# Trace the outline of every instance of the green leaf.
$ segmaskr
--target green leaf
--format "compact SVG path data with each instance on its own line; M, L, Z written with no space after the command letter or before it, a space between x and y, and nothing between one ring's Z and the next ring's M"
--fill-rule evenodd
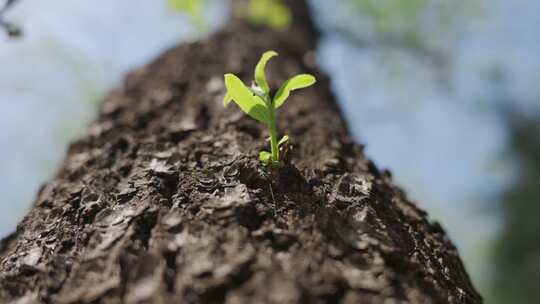
M255 74L255 81L257 84L263 91L266 95L268 95L270 91L270 89L266 79L265 72L266 65L269 60L273 57L278 56L278 53L274 51L270 50L270 51L265 52L261 57L259 61L256 66L254 74Z
M275 2L272 6L267 18L268 18L268 23L273 29L283 30L289 27L292 22L292 13L288 7L280 3Z
M233 101L233 99L230 93L229 94L228 90L224 97L223 102L223 103L225 107L229 105L228 104L232 101Z
M250 90L238 77L233 74L225 74L225 83L227 90L226 98L229 100L223 100L229 102L231 99L247 114L251 117L263 123L268 124L270 121L268 113L268 109L264 101L259 97L254 95Z
M271 153L270 153L266 151L261 151L259 154L259 158L262 164L263 163L266 167L271 161Z
M249 21L255 24L268 26L277 30L283 30L290 26L292 22L292 11L284 4L282 0L250 0L248 5L243 13L245 18Z
M279 147L289 141L289 139L288 135L283 136L281 139L280 139L278 143L278 147Z
M205 21L203 15L203 11L206 4L206 0L168 0L169 6L173 9L184 13L188 15L198 30L205 30Z
M273 104L275 109L279 108L286 100L289 96L291 91L299 89L308 87L314 84L316 81L315 77L309 74L302 74L293 77L286 81L281 87L276 94L274 98Z

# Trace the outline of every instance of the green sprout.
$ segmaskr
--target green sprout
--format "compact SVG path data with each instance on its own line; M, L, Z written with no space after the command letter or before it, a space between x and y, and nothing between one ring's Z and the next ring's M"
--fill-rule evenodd
M263 165L278 168L283 165L283 157L282 152L284 146L290 138L286 135L278 141L277 137L276 118L276 110L283 105L292 91L313 85L316 81L315 77L309 74L302 74L292 77L286 81L272 97L270 93L270 88L266 80L265 69L267 62L273 57L279 54L274 51L267 51L261 57L255 68L254 77L255 80L251 87L246 86L236 75L228 73L224 75L227 92L224 98L224 106L227 106L232 100L239 106L241 110L254 119L266 125L270 133L271 152L264 151L260 152L259 157Z

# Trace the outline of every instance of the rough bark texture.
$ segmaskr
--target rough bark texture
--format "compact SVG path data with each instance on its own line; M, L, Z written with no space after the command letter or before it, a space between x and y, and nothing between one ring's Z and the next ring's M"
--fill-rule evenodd
M296 23L289 31L280 33L234 21L208 39L170 50L152 63L130 74L121 88L111 93L102 104L98 120L90 126L86 135L72 145L57 176L42 188L32 209L12 236L2 241L0 248L0 303L384 303L480 303L481 299L471 284L455 248L437 223L430 223L425 212L417 208L393 182L388 172L381 172L362 154L362 147L351 141L325 77L315 67L313 49L317 38L304 5L295 1ZM257 154L266 144L265 128L244 115L235 107L223 108L221 101L224 93L222 74L233 71L248 81L259 55L267 49L276 49L282 55L268 66L272 87L294 74L307 71L318 76L318 85L293 96L279 113L279 125L294 141L290 164L278 174L268 174L259 166Z

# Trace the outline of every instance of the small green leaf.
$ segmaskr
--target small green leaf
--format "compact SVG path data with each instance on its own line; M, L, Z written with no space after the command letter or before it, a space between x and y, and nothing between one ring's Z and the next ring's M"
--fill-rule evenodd
M279 108L286 100L289 96L291 91L299 89L308 87L314 84L316 81L315 77L309 74L302 74L293 77L286 81L281 87L276 94L273 101L275 109Z
M266 151L261 151L259 154L259 158L262 164L263 163L266 167L271 161L271 153L270 153Z
M256 66L254 74L255 74L255 81L257 84L263 91L266 95L268 95L270 91L270 89L266 79L265 72L266 65L269 60L273 57L278 56L278 53L274 51L266 51L261 57L259 61Z
M288 135L286 135L282 137L278 143L278 147L279 147L289 141L289 139Z
M227 90L226 98L234 100L237 105L247 114L253 118L263 123L268 124L270 120L268 113L268 109L264 101L259 97L254 95L250 90L238 77L233 74L225 74L225 83Z

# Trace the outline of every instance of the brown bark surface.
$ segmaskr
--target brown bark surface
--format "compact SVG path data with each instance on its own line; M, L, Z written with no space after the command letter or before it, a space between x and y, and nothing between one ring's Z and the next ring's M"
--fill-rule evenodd
M389 173L379 171L350 138L325 76L318 71L314 59L315 33L303 2L295 1L295 26L284 33L232 21L221 31L204 40L172 49L148 65L131 73L120 88L111 93L101 106L99 116L83 137L71 145L58 174L41 189L33 207L12 236L0 243L0 303L399 303L481 303L481 299L473 287L456 250L439 225L428 220L425 212L416 207L392 181ZM278 174L268 174L258 163L258 152L267 145L265 128L243 114L235 106L223 107L223 73L233 72L249 82L260 53L273 48L282 55L269 64L269 81L273 88L292 75L304 72L314 73L319 80L316 86L293 95L278 114L278 127L291 136L294 148L290 154L290 164Z

